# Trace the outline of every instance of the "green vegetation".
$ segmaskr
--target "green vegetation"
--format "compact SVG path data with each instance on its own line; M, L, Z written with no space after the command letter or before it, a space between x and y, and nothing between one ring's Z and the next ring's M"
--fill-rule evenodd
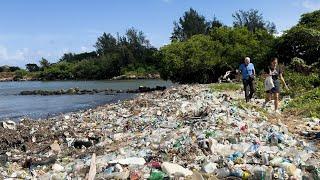
M289 87L289 90L283 90L280 96L289 96L293 99L289 103L285 108L285 112L293 113L296 115L312 116L319 117L320 113L320 77L319 73L311 72L307 74L298 72L295 69L289 69L284 73L284 77ZM260 98L265 98L264 84L264 80L262 77L258 77L256 83L257 90L256 95ZM291 63L295 65L295 62ZM290 65L291 68L294 66Z
M97 51L80 53L79 54L69 53L64 54L57 63L51 63L46 59L42 58L39 62L40 66L31 62L25 66L28 71L27 76L32 76L42 80L57 80L80 79L107 79L124 74L133 74L139 76L145 76L149 74L157 73L160 66L160 57L157 49L150 45L149 41L144 34L144 33L133 28L129 28L124 36L117 35L117 39L110 34L104 33L97 40L95 46ZM22 74L18 71L17 78L20 79L22 75L26 76L26 74Z
M17 70L15 71L15 75L14 80L19 80L24 78L24 76L25 76L29 73L25 70L21 69L22 70Z
M243 60L243 57L248 56L254 57L254 61L257 66L261 68L263 63L265 64L269 54L272 49L270 47L274 41L274 37L265 30L259 30L255 33L251 33L247 28L237 28L221 27L212 29L209 35L196 35L183 42L175 42L161 48L162 62L161 76L165 79L169 79L177 82L188 83L200 82L201 83L215 82L223 74L228 70L237 68Z
M0 72L14 72L18 70L20 70L20 68L15 66L0 66Z
M268 64L270 58L275 56L279 58L281 63L289 65L293 58L297 57L305 60L307 66L312 66L319 69L320 53L320 41L319 18L320 10L307 14L303 14L298 24L291 29L285 32L283 36L277 38L273 35L276 31L274 24L268 21L264 20L263 16L256 10L243 11L239 11L233 14L234 20L234 27L218 26L214 27L210 27L208 21L202 16L195 12L192 9L179 19L179 24L175 26L173 33L174 38L172 43L161 48L162 61L161 76L166 79L170 79L177 82L186 83L208 83L217 81L218 77L225 73L228 70L233 70L238 68L244 57L248 56L252 58L258 73ZM193 29L188 26L196 21L196 24L201 24L200 29L195 28Z
M222 83L220 84L214 84L210 85L210 89L213 91L233 91L240 90L242 87L243 89L242 84L232 83Z
M300 96L295 98L290 102L289 103L286 109L287 112L293 112L299 115L309 116L314 117L320 118L320 89L319 87L307 92Z

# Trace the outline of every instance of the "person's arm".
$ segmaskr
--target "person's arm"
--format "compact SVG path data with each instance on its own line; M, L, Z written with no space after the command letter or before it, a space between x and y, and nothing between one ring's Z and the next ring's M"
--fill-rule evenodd
M280 78L280 80L284 86L285 86L286 90L290 90L289 89L286 83L282 74L281 72L279 76Z

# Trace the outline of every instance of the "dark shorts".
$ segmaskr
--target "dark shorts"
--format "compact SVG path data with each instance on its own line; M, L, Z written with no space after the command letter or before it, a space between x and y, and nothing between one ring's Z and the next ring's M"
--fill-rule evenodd
M280 82L281 81L277 80L272 81L274 82L275 87L274 87L270 90L266 91L266 93L274 94L275 93L280 93Z

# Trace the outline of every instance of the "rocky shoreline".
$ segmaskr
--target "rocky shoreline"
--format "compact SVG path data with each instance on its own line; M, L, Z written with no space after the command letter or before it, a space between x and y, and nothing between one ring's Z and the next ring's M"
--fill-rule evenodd
M239 92L212 92L208 85L181 85L161 91L140 94L134 99L99 107L95 109L62 115L48 120L38 121L24 120L16 124L12 122L4 122L0 128L0 179L18 178L23 179L134 179L158 179L171 178L194 179L222 179L228 177L250 179L293 178L300 179L304 178L315 179L320 177L320 155L318 149L310 142L301 138L296 134L292 134L286 125L280 122L271 123L266 115L256 110L239 105ZM295 126L305 131L319 126L319 119L306 118L302 124L309 124L305 126ZM258 99L254 103L261 105Z
M139 88L135 89L120 90L110 89L91 89L93 90L86 89L72 88L68 89L52 90L40 90L22 91L18 94L21 95L27 96L32 95L39 95L43 96L58 95L79 95L92 94L96 94L103 93L107 95L121 93L142 93L156 91L163 91L167 88L164 86L157 86L153 88L152 87L148 87L140 86Z
M161 79L160 74L148 74L146 75L141 75L143 76L135 75L122 75L111 78L110 80L129 80L146 79ZM42 81L42 79L38 78L29 78L15 79L15 76L10 76L12 77L0 78L0 82L12 82L29 81ZM52 80L55 81L62 81L58 79L56 80Z
M148 74L146 75L141 76L137 75L123 75L117 76L112 78L111 80L127 80L142 79L161 79L160 74Z

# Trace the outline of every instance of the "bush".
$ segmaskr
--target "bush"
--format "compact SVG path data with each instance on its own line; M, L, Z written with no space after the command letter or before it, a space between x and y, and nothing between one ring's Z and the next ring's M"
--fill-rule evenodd
M15 73L14 80L19 80L24 78L24 76L25 76L29 73L25 70L21 69L20 70L16 70Z
M289 68L290 68L295 71L301 73L309 74L311 71L311 66L306 65L305 61L303 59L296 57L294 58L293 58L290 64Z
M39 75L42 80L60 80L73 79L74 77L72 72L73 72L74 65L71 63L63 62L62 62L52 65L48 68L44 69L44 71L40 72Z
M315 73L311 73L308 75L302 74L295 71L289 69L289 70L284 73L284 78L286 82L289 87L289 91L282 91L281 94L283 96L289 96L292 98L294 98L303 94L315 88L320 87L320 79L319 74ZM265 79L261 77L258 77L256 81L256 95L260 98L265 98L264 81Z
M259 30L255 33L250 32L245 28L233 28L222 27L218 28L214 28L209 35L196 35L183 42L173 42L169 45L165 46L161 48L162 60L161 77L165 79L169 79L176 82L187 83L205 83L216 82L220 76L224 74L228 70L233 70L238 68L240 64L246 56L250 56L253 60L256 66L257 70L261 69L269 55L273 45L274 37L263 30Z
M320 118L320 88L316 88L296 98L289 102L289 103L286 110L288 112L294 113L298 115L302 115L307 116L316 117Z

